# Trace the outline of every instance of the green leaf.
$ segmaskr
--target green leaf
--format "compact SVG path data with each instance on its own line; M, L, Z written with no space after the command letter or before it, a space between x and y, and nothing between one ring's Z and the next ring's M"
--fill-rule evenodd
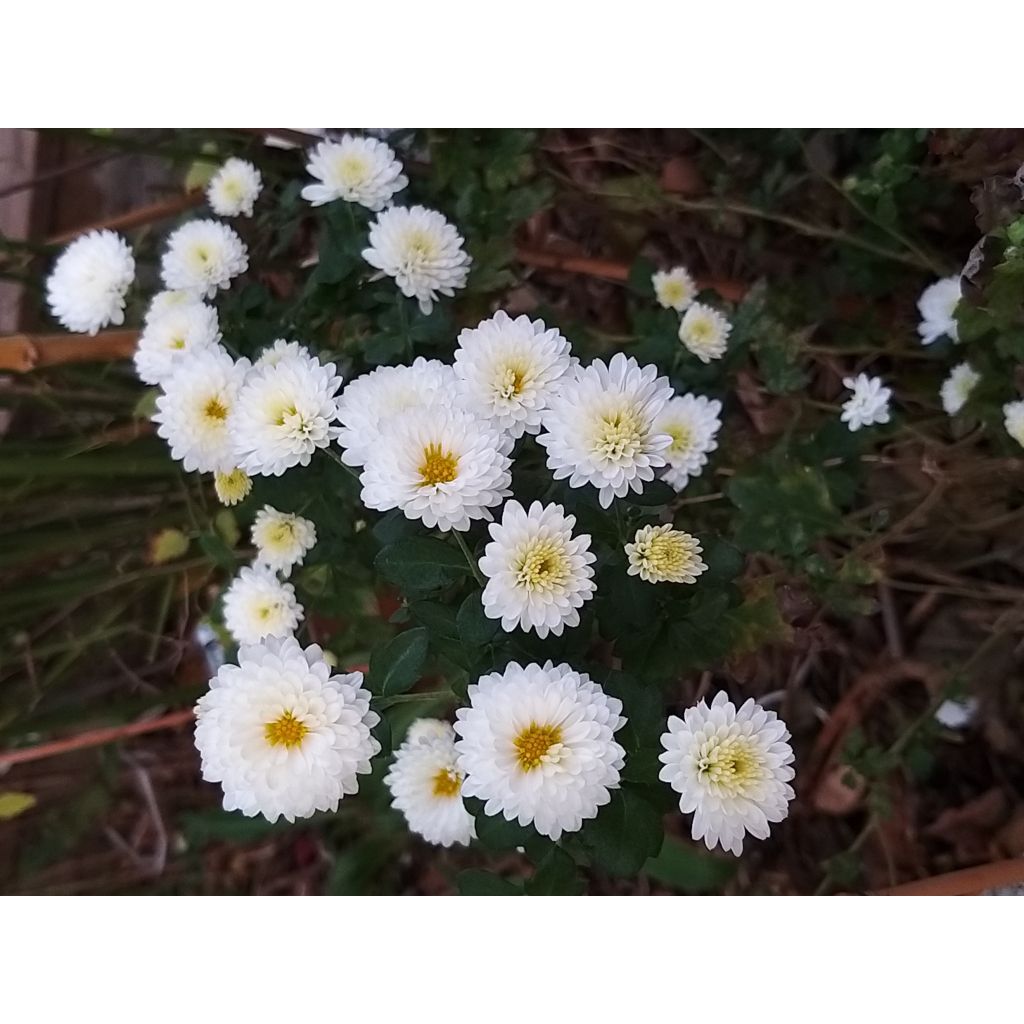
M725 884L735 875L738 862L710 855L669 835L665 841L659 854L649 859L643 869L644 874L657 881L678 891L690 894L700 894L720 891Z
M524 885L525 894L529 896L577 896L585 893L586 883L579 873L572 857L565 850L553 845L550 850L538 866L534 874Z
M419 678L428 650L428 630L423 627L418 627L399 634L383 647L376 650L371 654L367 684L371 692L380 696L389 696L407 692Z
M408 538L400 540L382 549L375 559L375 569L386 579L403 587L421 591L435 589L448 584L470 572L470 568L460 550L434 538Z
M273 831L280 832L291 826L282 820L272 824L262 817L246 817L236 812L228 812L217 809L186 814L181 819L182 834L190 847L202 848L212 842L219 841L241 844L260 840Z
M481 647L490 642L500 630L500 621L486 616L481 602L481 595L479 591L474 591L465 598L460 607L457 616L458 635L464 644L471 647Z
M459 632L456 622L456 614L453 608L435 601L422 600L413 602L409 605L409 610L416 620L429 629L432 639L436 637L452 640L458 640Z
M209 532L199 536L199 543L204 552L216 565L233 571L237 563L236 556L217 532Z
M492 873L480 870L469 869L460 872L457 878L457 888L461 896L523 896L523 890L517 885Z
M578 840L589 854L594 865L611 874L630 877L639 873L648 859L658 855L663 839L663 830L660 811L642 795L640 788L626 783L613 797L611 802L600 810L596 818L587 822L578 834Z
M14 818L35 806L37 802L36 797L29 793L14 791L0 792L0 821L6 821Z

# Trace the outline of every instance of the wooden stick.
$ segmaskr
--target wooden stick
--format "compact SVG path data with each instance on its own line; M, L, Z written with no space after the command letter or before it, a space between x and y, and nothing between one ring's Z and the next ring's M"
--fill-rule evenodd
M133 329L103 331L94 336L65 334L15 334L0 338L0 370L22 373L41 367L88 362L102 362L132 358L140 331Z
M122 213L106 217L90 224L75 228L50 237L45 242L49 245L62 245L89 231L102 229L117 230L125 230L172 217L202 204L205 200L205 193L201 190L195 190Z
M892 896L963 896L976 895L995 888L1024 884L1024 858L992 863L920 880L893 887L877 890L873 895Z

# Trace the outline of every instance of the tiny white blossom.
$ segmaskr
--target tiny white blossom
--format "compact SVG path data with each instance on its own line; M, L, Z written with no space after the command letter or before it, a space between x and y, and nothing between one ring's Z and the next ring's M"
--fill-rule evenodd
M254 644L268 637L286 637L292 634L304 617L304 609L297 601L294 588L291 584L280 581L274 571L266 565L256 565L241 568L223 596L223 614L225 626L239 644Z
M730 322L722 313L703 303L693 302L687 309L681 321L678 333L680 340L687 349L705 364L714 359L720 359L726 352L728 339L732 329Z
M958 327L954 312L961 298L960 281L958 274L935 282L923 290L918 302L918 308L921 318L918 329L922 345L929 345L942 335L946 335L954 341L958 341Z
M90 232L76 239L59 256L46 283L48 304L55 318L69 331L94 335L107 324L121 325L124 320L125 296L135 277L135 261L132 250L120 235L108 230Z
M234 230L221 222L209 219L189 221L169 236L161 265L162 278L166 289L191 291L200 297L213 298L219 289L229 288L232 279L248 270L248 253L245 245Z
M682 313L694 302L698 290L695 281L685 267L677 266L668 271L657 271L651 279L657 300L662 307L670 308Z
M252 486L252 479L242 470L236 468L229 471L215 472L215 491L219 501L226 506L232 506L237 504L250 494Z
M955 416L962 408L982 376L965 362L954 367L940 388L940 396L944 411L950 416Z
M359 204L374 212L380 211L391 202L393 195L409 185L401 164L396 160L394 151L386 144L374 138L362 138L346 134L340 141L323 141L310 153L307 171L319 181L302 188L302 197L316 207L339 199Z
M317 536L314 522L295 514L281 512L267 505L257 513L251 532L253 544L257 547L257 561L282 574L287 576L295 565L300 565L308 551L316 544Z
M221 338L217 310L202 302L195 300L185 303L175 303L159 315L148 317L139 338L134 358L136 373L144 383L155 385L162 383L173 371L197 352L217 345Z
M1018 444L1024 447L1024 400L1019 400L1003 405L1004 425L1007 432Z
M843 378L843 385L852 392L852 397L842 404L841 421L848 423L850 431L856 431L866 426L888 423L890 418L889 400L892 390L884 386L880 377L869 377L863 372L856 377Z
M254 204L262 189L262 177L259 171L252 163L232 156L218 170L207 187L207 197L213 212L219 216L230 217L239 216L252 217L254 209Z
M718 448L716 437L721 425L719 417L722 402L691 394L671 398L655 422L655 431L672 437L672 442L664 452L667 463L661 477L677 491L683 491L691 477L698 477L708 461L708 454Z

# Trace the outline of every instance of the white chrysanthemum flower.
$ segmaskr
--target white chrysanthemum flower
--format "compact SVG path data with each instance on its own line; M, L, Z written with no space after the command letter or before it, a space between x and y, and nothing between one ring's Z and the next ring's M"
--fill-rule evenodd
M1004 425L1007 432L1017 443L1024 447L1024 399L1008 403L1003 406L1004 420Z
M251 217L254 211L254 205L262 189L262 178L260 172L252 163L233 157L225 161L210 181L207 190L207 198L213 212L219 216L228 217L242 216Z
M940 396L943 408L947 415L953 416L960 412L975 387L981 378L980 374L971 367L969 363L965 362L954 367L940 389Z
M345 449L341 458L348 466L363 466L373 450L382 427L412 411L442 404L450 406L455 383L453 368L438 361L418 357L411 366L380 367L351 381L345 388L338 401L338 413L341 426L337 442Z
M427 841L447 848L454 844L467 845L475 836L475 821L466 809L461 795L463 774L458 770L454 730L448 723L433 719L421 719L413 724L405 741L395 752L394 760L384 780L392 794L392 806L403 814L411 831L423 837Z
M299 354L282 356L277 362L269 362L249 374L239 394L231 424L235 447L237 465L249 474L278 476L296 465L307 466L316 450L327 446L337 436L338 390L343 382L333 363L323 364L306 350Z
M165 290L154 294L144 315L144 323L147 325L154 320L173 310L202 302L202 297L197 297L194 292L182 290Z
M317 537L314 522L295 514L282 512L267 505L257 513L251 532L252 540L257 549L257 561L286 576L294 566L302 564L305 556L316 543Z
M264 348L260 355L253 364L253 369L261 369L267 366L275 366L284 359L298 357L310 358L311 354L309 350L298 342L284 339L276 339L271 345Z
M922 345L930 345L942 335L950 337L954 342L958 341L958 327L954 312L961 298L960 281L958 274L940 280L925 288L918 301L918 308L921 318L918 329Z
M241 644L257 643L267 637L289 637L304 618L304 608L297 602L293 585L279 580L275 572L268 566L257 564L241 568L223 596L223 614L225 625L234 639Z
M235 468L227 472L216 472L215 477L215 490L218 500L226 506L232 506L238 504L252 491L252 478L241 469Z
M513 442L507 435L500 434L488 421L481 421L462 409L439 406L412 411L385 425L361 474L363 504L380 512L399 507L408 519L420 519L428 528L465 531L474 520L491 519L490 510L511 494L510 452Z
M368 247L362 251L363 258L383 275L392 276L403 295L417 299L422 312L428 316L438 295L453 296L456 290L465 287L472 259L463 249L463 238L442 214L418 205L410 208L393 207L380 213L370 226Z
M512 500L503 505L501 522L489 525L491 538L478 565L488 581L481 597L486 617L501 620L502 628L508 633L519 627L526 631L533 629L541 639L552 633L559 637L565 628L580 625L579 609L595 592L593 564L597 558L590 550L591 536L584 534L573 537L574 516L565 516L562 505L544 505L535 501L527 512L518 501Z
M680 795L680 812L694 814L691 831L693 840L703 839L709 850L718 845L739 857L746 831L760 839L768 838L771 823L781 822L788 814L788 802L796 796L789 782L794 778L793 755L787 728L777 715L748 699L738 711L723 692L717 693L710 706L704 701L686 711L683 719L671 715L667 722L668 730L661 738L662 746L660 779Z
M124 320L125 296L135 277L135 262L132 250L120 235L108 230L90 232L76 239L59 256L47 281L47 300L54 317L69 331L94 335L107 324L120 325Z
M370 759L381 750L370 731L380 720L370 708L370 695L362 686L362 673L333 675L321 649L314 645L303 649L294 638L273 639L240 648L237 665L223 665L211 681L210 690L197 702L195 743L200 753L203 779L223 785L225 810L238 810L249 817L261 814L272 822L283 816L288 821L312 816L316 811L336 811L343 796L358 792L358 775L371 772Z
M692 584L708 567L699 556L703 550L697 538L688 533L674 529L669 523L656 526L646 526L637 530L633 542L625 545L629 575L639 575L642 580L650 583L667 582Z
M721 425L719 417L722 402L691 394L671 398L653 425L657 433L670 435L672 441L664 453L668 464L661 477L677 491L683 491L691 477L698 477L708 461L708 454L718 448L716 437Z
M174 304L159 316L148 317L140 336L134 358L136 373L142 382L153 385L159 384L180 365L198 351L217 345L221 339L217 310L201 301Z
M458 768L466 774L462 794L485 800L484 812L524 825L532 823L538 832L557 841L563 832L575 832L611 799L610 791L617 788L626 753L613 736L625 723L620 700L609 696L584 673L578 673L566 664L554 665L549 661L545 665L509 663L503 672L486 675L468 688L469 707L457 710Z
M543 321L531 321L525 314L514 319L499 310L492 318L460 333L454 359L454 368L462 404L474 414L491 421L514 438L519 438L525 431L534 434L539 431L543 414L556 387L570 374L570 344L556 328L547 329Z
M856 431L866 426L888 423L890 418L889 400L891 396L891 389L884 386L880 377L869 377L864 373L860 373L856 378L848 377L843 379L844 386L852 392L852 397L842 404L841 421L848 423L850 431Z
M229 428L229 420L250 365L246 359L235 361L220 345L198 350L163 381L163 392L156 400L156 411L152 418L158 426L157 433L169 443L172 457L181 461L187 471L226 473L237 467Z
M556 479L567 479L573 488L590 484L598 489L601 507L609 508L614 497L624 497L631 490L641 494L644 482L654 479L655 471L666 464L665 451L672 438L655 430L655 424L673 391L654 365L640 367L636 360L617 352L607 365L599 359L564 380L543 416L543 430L537 442L547 449L547 464Z
M694 302L698 290L695 281L685 267L678 266L668 271L657 271L651 279L657 300L662 307L670 308L682 313Z
M693 302L682 317L678 333L680 340L687 349L705 364L714 359L720 359L726 352L728 340L732 327L729 321L722 313L703 303Z
M167 249L162 257L161 274L166 288L190 291L198 295L213 298L219 288L224 289L229 287L231 280L248 269L248 254L246 246L234 230L221 222L209 219L189 221L171 234L167 241Z
M316 207L339 199L359 204L374 212L380 211L391 202L394 195L408 185L408 180L393 150L382 141L372 138L363 138L345 134L339 142L322 141L310 154L306 170L319 181L302 188L301 196Z

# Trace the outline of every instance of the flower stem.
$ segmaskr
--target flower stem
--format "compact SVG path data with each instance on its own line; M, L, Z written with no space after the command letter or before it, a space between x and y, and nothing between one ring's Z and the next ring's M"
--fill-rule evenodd
M460 532L456 530L453 532L458 543L465 557L474 577L481 588L485 587L486 582L480 571L476 562L464 538Z
M345 463L335 450L329 445L321 450L340 466L350 475L357 480L359 479L359 474L356 470Z

